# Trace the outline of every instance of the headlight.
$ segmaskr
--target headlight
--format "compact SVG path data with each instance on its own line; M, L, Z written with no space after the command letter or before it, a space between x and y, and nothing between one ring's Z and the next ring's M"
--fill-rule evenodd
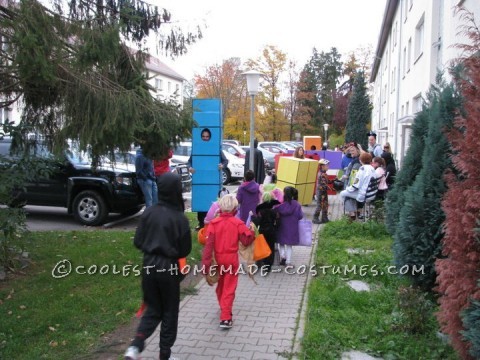
M116 178L116 182L120 184L126 185L127 186L131 186L132 184L132 178L128 177L118 176Z

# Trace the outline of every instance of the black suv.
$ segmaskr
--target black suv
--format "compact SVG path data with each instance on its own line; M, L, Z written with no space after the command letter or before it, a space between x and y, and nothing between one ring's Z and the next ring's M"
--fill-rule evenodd
M86 225L95 226L103 224L110 212L131 215L140 211L144 205L144 200L142 192L136 182L136 177L134 172L119 170L111 166L104 166L93 170L87 157L78 152L68 151L63 159L54 158L43 146L37 145L43 147L32 156L51 159L53 166L53 173L47 178L39 178L33 182L26 184L25 191L21 190L14 204L66 207L69 213L73 215L79 222ZM11 138L2 138L0 142L0 156L10 157Z

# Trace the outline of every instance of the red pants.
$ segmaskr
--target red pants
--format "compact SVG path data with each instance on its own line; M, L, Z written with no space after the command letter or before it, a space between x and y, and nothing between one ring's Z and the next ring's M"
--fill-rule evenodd
M238 253L233 254L216 254L215 256L219 267L218 270L220 274L216 289L217 299L221 310L220 317L220 321L232 319L232 314L233 304L235 297L235 293L238 282L238 274L236 274L239 266Z

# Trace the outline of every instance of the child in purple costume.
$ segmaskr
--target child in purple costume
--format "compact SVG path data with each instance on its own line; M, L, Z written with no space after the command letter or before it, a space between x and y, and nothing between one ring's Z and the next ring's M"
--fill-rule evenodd
M298 221L304 217L301 205L297 202L298 196L298 191L292 187L288 186L284 188L284 202L276 207L274 207L274 211L278 214L279 220L279 225L277 229L277 242L279 245L279 249L281 260L280 265L292 266L291 259L293 250L291 246L299 244L299 238Z
M252 170L248 170L245 174L244 181L240 186L237 193L236 197L240 206L239 217L242 221L246 223L250 212L255 213L255 209L259 202L260 194L259 184L254 180L255 176L254 172Z

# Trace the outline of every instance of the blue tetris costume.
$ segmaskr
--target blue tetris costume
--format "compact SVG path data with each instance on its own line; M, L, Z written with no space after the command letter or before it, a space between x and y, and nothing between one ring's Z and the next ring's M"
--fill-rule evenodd
M221 155L222 153L221 146L223 134L222 104L220 99L194 99L192 104L193 106L193 119L198 125L192 129L192 147L191 166L196 170L192 177L192 211L197 212L207 212L212 204L217 198L222 185L222 174L217 165L222 162ZM206 130L210 133L210 140L206 141L202 140L202 132Z

